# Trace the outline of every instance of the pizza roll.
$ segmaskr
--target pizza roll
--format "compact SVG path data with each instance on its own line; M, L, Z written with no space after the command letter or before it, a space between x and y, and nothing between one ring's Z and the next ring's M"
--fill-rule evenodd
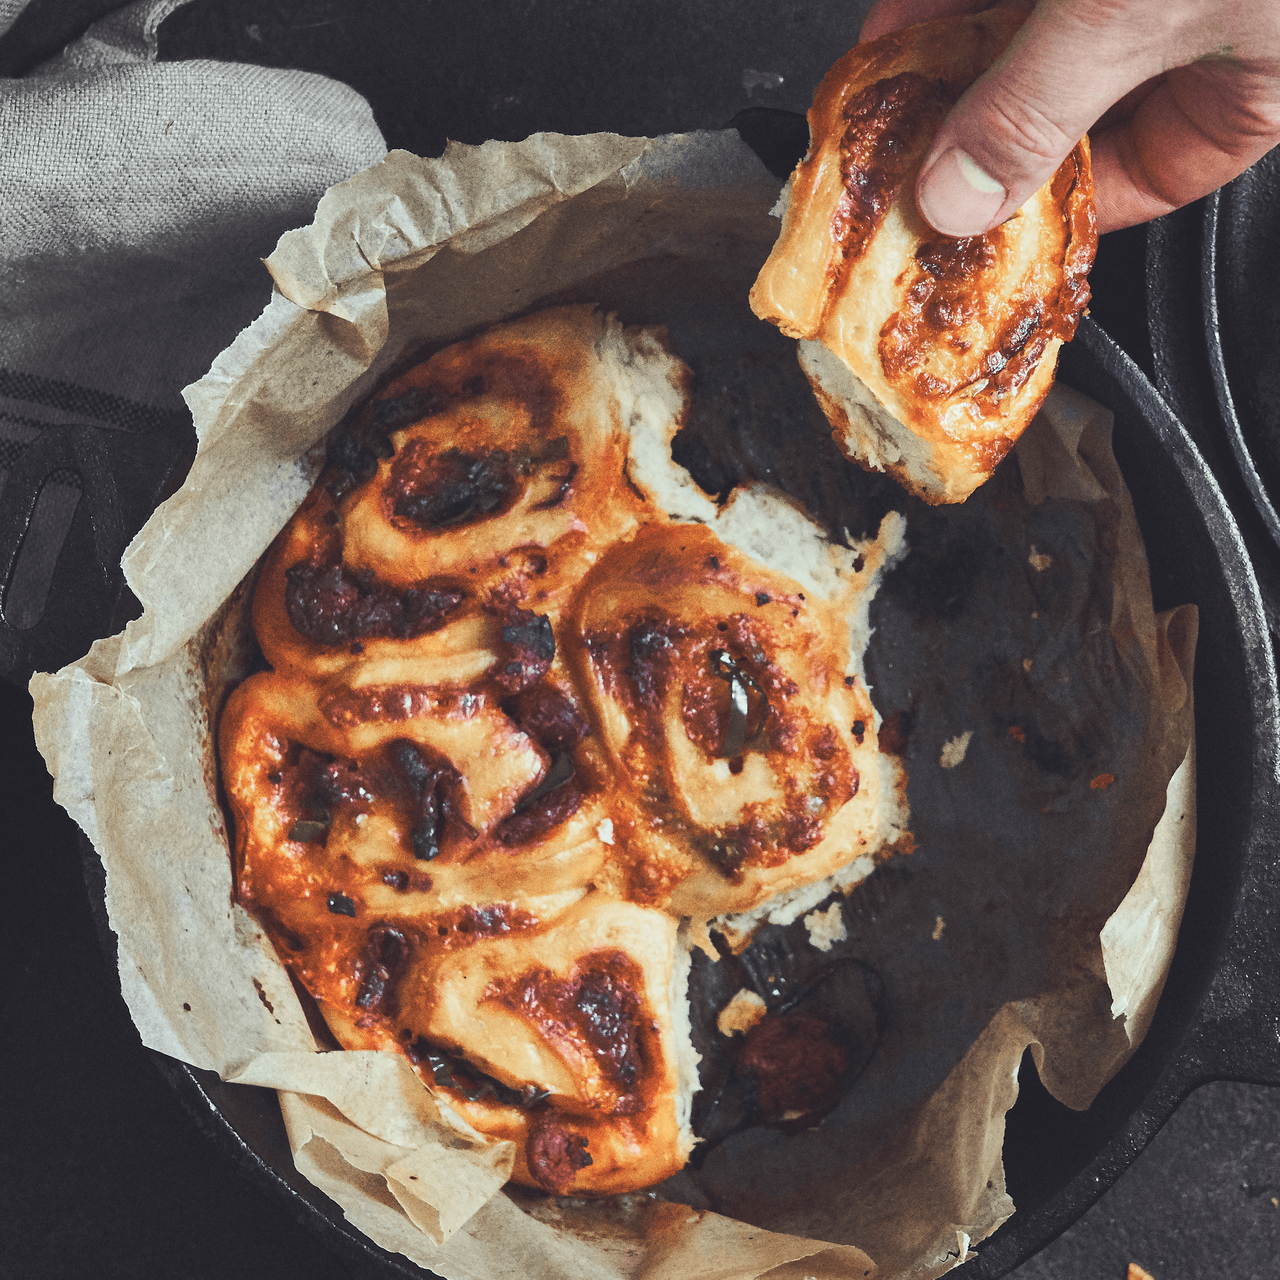
M1072 336L1090 296L1087 281L1097 242L1088 142L1083 138L1050 180L1009 220L985 235L955 239L934 231L919 214L913 194L919 167L941 122L966 88L987 68L1018 30L1021 13L997 10L912 26L855 49L835 64L819 87L809 114L811 147L791 178L781 233L750 294L753 311L799 341L801 363L845 453L869 470L889 471L912 493L931 503L959 503L984 482L1033 417L1052 384L1058 348Z
M356 667L364 682L389 683L412 665L420 682L467 684L499 660L501 633L514 609L546 615L576 585L603 547L632 532L646 507L626 476L630 422L641 414L663 422L672 434L683 411L687 369L642 330L628 330L589 306L555 308L502 326L448 348L387 384L330 448L330 467L266 556L254 605L254 626L266 658L276 669L328 676Z
M593 894L583 899L545 927L453 947L411 984L401 1016L419 1037L410 1050L427 1082L460 1114L481 1131L517 1142L516 1181L562 1194L609 1194L657 1182L681 1169L694 1143L689 1124L690 1096L696 1085L696 1056L690 1044L686 996L688 957L677 941L677 922L667 914Z
M339 1007L353 999L359 984L355 972L370 924L457 912L498 901L534 916L580 897L599 875L608 849L600 837L605 788L601 780L573 766L574 733L586 730L566 701L554 708L562 721L558 735L537 720L538 705L525 701L528 733L482 690L467 692L405 687L358 694L273 673L260 673L235 690L221 718L220 743L222 778L234 824L237 897L262 917L297 977L320 999ZM317 958L345 954L347 987L332 987Z
M628 330L588 308L557 308L456 345L393 381L330 451L331 466L268 553L254 590L253 621L269 670L252 675L232 693L219 722L220 773L233 824L236 890L342 1047L404 1053L441 1098L481 1132L517 1143L516 1179L555 1194L610 1194L645 1187L680 1170L691 1149L690 1094L698 1086L684 994L689 956L677 937L680 918L749 911L779 894L815 883L885 845L877 811L882 775L873 710L858 677L852 639L893 536L839 549L782 497L750 489L717 508L670 459L670 442L684 416L686 371L652 331Z
M615 780L614 819L618 843L626 849L625 896L698 918L748 910L778 893L822 879L878 843L876 805L880 773L872 707L865 689L849 671L847 618L831 603L805 594L795 581L759 566L701 525L650 526L602 560L581 594L574 620L580 639L571 649Z

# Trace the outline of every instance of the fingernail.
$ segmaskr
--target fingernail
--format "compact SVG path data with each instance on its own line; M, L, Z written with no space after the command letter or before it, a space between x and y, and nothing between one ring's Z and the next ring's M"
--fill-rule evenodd
M984 171L966 152L958 148L951 148L940 157L922 178L918 194L920 212L934 228L946 235L963 236L980 234L991 226L1005 202L1007 193L1003 185Z

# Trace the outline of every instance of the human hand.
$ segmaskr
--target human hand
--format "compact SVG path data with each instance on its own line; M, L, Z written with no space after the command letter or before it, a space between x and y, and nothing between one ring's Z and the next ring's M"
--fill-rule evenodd
M1100 234L1166 214L1232 180L1280 141L1280 4L1275 0L1040 0L1007 50L961 99L941 127L922 165L915 195L922 214L938 231L955 236L980 234L1008 218L1051 175L1083 134L1089 131ZM879 0L868 14L860 37L863 42L910 24L990 8L990 0Z

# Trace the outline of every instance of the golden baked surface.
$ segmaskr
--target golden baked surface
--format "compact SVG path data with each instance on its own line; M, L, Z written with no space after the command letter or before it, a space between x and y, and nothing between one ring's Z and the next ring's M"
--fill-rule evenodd
M750 295L754 312L803 342L802 360L842 448L868 469L886 470L928 502L960 502L986 479L1035 414L1052 384L1058 347L1073 334L1089 298L1087 277L1097 246L1087 139L1082 139L1054 176L1009 220L986 235L956 239L933 231L915 208L914 187L920 163L949 108L1009 42L1022 20L1018 12L996 11L913 26L852 50L824 78L809 113L811 149L792 176L782 232ZM830 356L861 384L854 395L840 386Z
M585 306L546 311L449 348L387 385L333 447L327 472L263 559L252 612L268 671L251 676L231 695L220 724L221 776L234 822L236 889L343 1047L401 1051L441 1097L480 1131L517 1142L516 1179L558 1193L604 1194L644 1187L679 1170L692 1145L687 1106L696 1082L688 1039L681 918L739 912L830 875L877 846L880 770L872 704L850 665L847 599L826 600L737 551L706 525L673 522L628 472L633 434L656 431L664 449L683 416L687 370L644 331L627 331Z

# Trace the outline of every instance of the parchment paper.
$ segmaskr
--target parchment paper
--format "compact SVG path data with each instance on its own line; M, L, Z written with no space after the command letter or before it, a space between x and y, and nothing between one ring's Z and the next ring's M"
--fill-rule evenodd
M252 919L231 901L230 865L217 793L212 731L224 696L252 658L246 615L254 564L318 475L323 436L404 357L556 298L615 296L672 323L673 344L737 342L724 298L745 313L746 288L777 233L769 213L779 187L733 132L648 140L540 135L521 143L451 148L436 162L398 152L324 196L312 227L287 234L267 263L280 292L187 395L201 446L185 486L156 512L126 553L125 570L144 615L62 672L33 678L37 740L56 779L55 795L91 837L107 868L107 910L118 934L122 990L146 1045L233 1079L277 1088L297 1164L368 1236L453 1280L514 1276L681 1278L938 1276L1010 1213L998 1153L1024 1047L1042 1043L1045 1083L1074 1106L1090 1099L1131 1050L1130 1032L1146 1027L1171 954L1194 845L1188 782L1139 879L1099 940L1100 917L1082 944L1094 967L1088 983L997 1005L877 1159L874 1182L854 1179L795 1230L752 1225L711 1212L697 1185L679 1186L592 1205L497 1190L510 1164L509 1145L485 1140L427 1094L401 1059L320 1052L286 973ZM1143 558L1129 511L1111 615L1154 708L1146 737L1160 744L1141 782L1157 798L1189 739L1194 617L1152 618ZM1119 503L1105 410L1071 398L1024 452L1023 483L1043 499L1069 489L1085 501ZM826 492L831 478L811 475L805 483Z

